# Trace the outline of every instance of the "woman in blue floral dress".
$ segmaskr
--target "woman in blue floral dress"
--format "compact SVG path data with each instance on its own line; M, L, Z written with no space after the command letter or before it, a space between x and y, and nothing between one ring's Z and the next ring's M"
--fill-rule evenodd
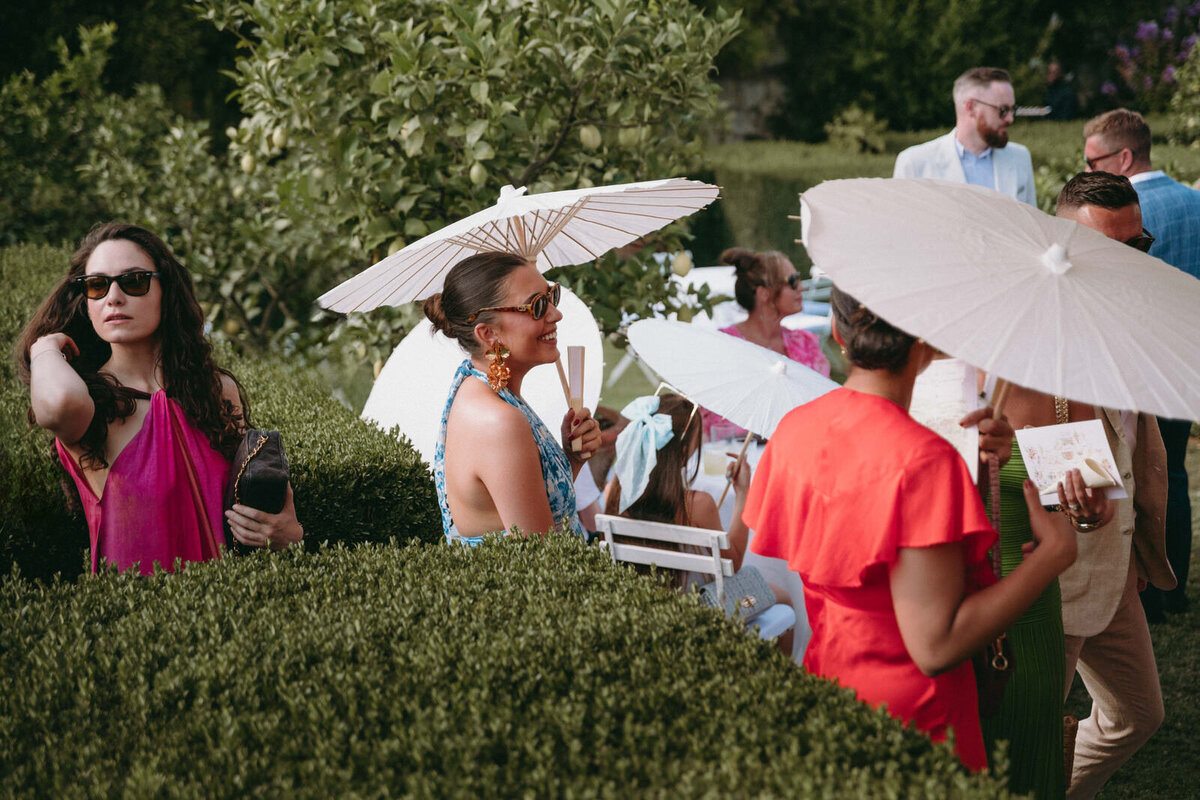
M436 331L459 341L467 356L454 377L443 413L434 462L434 475L447 540L476 545L483 534L515 527L525 533L540 533L565 526L582 536L583 530L577 515L573 481L583 464L600 446L599 426L586 409L578 413L569 410L561 423L561 445L520 395L522 380L530 369L559 360L555 326L562 316L557 307L559 288L549 284L532 263L514 253L488 252L473 255L455 265L447 275L442 292L425 300L424 311ZM579 452L572 451L572 440L582 441Z

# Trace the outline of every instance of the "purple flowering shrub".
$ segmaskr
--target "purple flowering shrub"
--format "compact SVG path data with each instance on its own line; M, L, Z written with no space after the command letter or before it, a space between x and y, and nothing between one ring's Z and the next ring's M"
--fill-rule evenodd
M1193 0L1185 3L1172 3L1163 10L1158 19L1138 22L1135 30L1121 39L1111 52L1114 72L1112 79L1104 82L1100 92L1115 102L1126 102L1145 112L1162 111L1169 106L1178 86L1178 71L1191 55L1200 32L1200 0Z

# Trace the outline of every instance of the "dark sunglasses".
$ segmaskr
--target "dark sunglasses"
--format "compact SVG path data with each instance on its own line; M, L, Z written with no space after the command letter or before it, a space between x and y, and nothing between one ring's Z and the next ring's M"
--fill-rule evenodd
M112 283L116 283L124 294L131 296L142 296L147 294L151 285L151 278L158 277L158 273L150 271L139 270L126 272L116 276L111 276L99 274L76 277L72 282L88 299L97 300L105 298L108 294Z
M1097 163L1112 156L1122 153L1127 148L1122 148L1091 158L1084 158L1085 163L1089 171L1095 171Z
M793 290L801 291L803 278L800 273L794 272L787 277L786 282Z
M482 313L491 311L498 312L512 312L527 313L535 320L542 320L552 304L556 308L561 298L561 286L557 283L552 285L544 292L533 296L529 303L517 306L499 307L488 307L480 309L468 317L466 322L471 323Z
M971 98L976 102L994 109L1000 118L1003 118L1013 114L1015 119L1015 113L1016 107L1012 105L998 105L976 98Z
M1156 239L1143 227L1142 233L1127 240L1123 243L1147 254Z

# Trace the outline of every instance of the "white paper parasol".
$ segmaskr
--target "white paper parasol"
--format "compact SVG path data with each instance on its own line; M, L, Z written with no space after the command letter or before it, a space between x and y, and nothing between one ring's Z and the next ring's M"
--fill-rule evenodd
M428 320L423 320L397 346L381 371L364 406L362 417L384 427L399 426L400 432L408 437L427 463L432 464L439 425L453 375L466 356L456 342L440 334L433 334ZM589 310L579 298L564 288L558 307L564 317L556 324L560 353L569 345L583 345L590 356L585 359L584 397L586 407L594 409L599 399L603 370L601 334ZM522 396L553 432L557 432L568 407L554 365L544 365L529 371L522 383Z
M445 274L454 264L475 252L497 250L513 252L536 259L539 270L594 261L613 248L624 246L708 205L719 193L715 186L682 178L661 180L528 195L525 188L503 187L497 204L447 226L412 243L322 295L317 301L324 307L339 312L364 311L386 305L399 305L441 292Z
M1082 402L1185 419L1200 419L1200 280L1071 220L1054 217L989 189L944 181L908 179L855 179L826 182L802 194L803 240L813 260L836 284L889 322L945 352L1018 385Z
M666 381L692 400L747 430L765 437L771 436L782 417L794 408L837 388L838 384L813 370L780 354L730 335L680 322L657 319L646 319L634 323L627 332L630 344L640 358Z

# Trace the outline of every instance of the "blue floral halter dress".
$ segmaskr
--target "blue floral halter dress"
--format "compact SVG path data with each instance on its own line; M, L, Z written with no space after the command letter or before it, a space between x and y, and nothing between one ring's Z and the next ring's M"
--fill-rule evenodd
M578 517L571 465L562 447L531 407L506 387L497 393L500 398L520 411L529 423L538 449L549 506L557 525L565 523L577 534L584 536L582 525ZM470 375L486 382L486 375L473 368L469 359L462 363L455 374L442 415L434 458L434 477L446 540L475 547L482 542L482 536L461 536L454 526L448 504L445 482L445 451L447 420L452 404L463 381Z

